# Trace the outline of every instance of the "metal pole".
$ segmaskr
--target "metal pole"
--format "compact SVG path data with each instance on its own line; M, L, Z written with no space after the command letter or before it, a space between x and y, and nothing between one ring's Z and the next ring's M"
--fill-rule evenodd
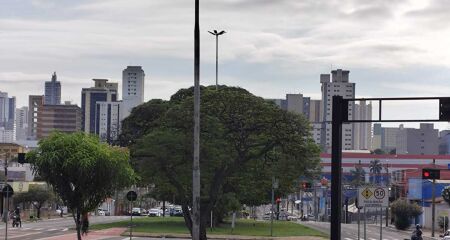
M332 103L332 165L331 204L331 221L330 240L341 240L341 226L342 204L341 194L342 192L341 178L342 172L342 134L343 108L349 106L343 106L345 102L343 100L343 96L333 96Z
M133 219L133 204L132 206L133 201L130 201L130 211L131 215L130 226L130 240L132 239L132 235Z
M358 232L357 230L358 234L358 240L360 240L360 210L359 206L355 206L357 207L358 217L357 222L358 220Z
M218 35L216 35L216 90L218 90Z
M436 179L433 179L432 190L432 228L431 237L434 237L435 235L435 187ZM436 168L435 163L435 159L433 159L433 168Z
M210 218L210 227L212 233L213 227L213 212L211 209Z
M382 228L383 222L382 221L382 217L383 211L381 206L380 209L380 240L382 240Z
M270 219L271 217L270 231L270 235L273 236L273 226L274 210L274 184L275 180L273 176L272 178L272 184L271 201L271 212Z
M385 212L386 210L385 216L386 214L386 218L385 222L387 228L388 227L389 221L388 222L389 216L389 204L390 190L389 192L390 186L390 177L389 170L389 166L388 163L386 167L387 177L387 181L388 197L388 207L387 205Z
M4 208L5 222L5 240L9 239L8 238L8 227L9 209L9 191L6 191L6 198L5 196L6 204L6 211ZM7 185L8 166L8 155L6 155L5 158L5 166L4 171L5 169L5 174L4 187L8 186ZM8 187L7 189L9 189Z
M192 223L192 236L193 240L200 240L200 166L199 162L200 154L200 90L200 41L199 18L199 0L195 0L195 16L194 39L194 147L193 170L193 190Z
M367 239L366 232L366 219L367 221L366 213L366 209L364 206L364 212L363 210L364 214L364 239L366 240Z
M314 218L317 223L318 208L317 207L317 194L316 187L313 181L314 195L314 202L313 200L314 208Z

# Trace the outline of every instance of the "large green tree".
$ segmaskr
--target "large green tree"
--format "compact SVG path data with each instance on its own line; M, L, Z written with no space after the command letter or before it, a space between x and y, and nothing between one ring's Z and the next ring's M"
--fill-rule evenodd
M99 141L98 137L82 133L76 133L68 134L56 132L47 138L40 140L38 148L28 153L27 157L32 165L33 171L49 184L67 207L70 209L76 225L78 239L81 239L80 229L81 225L80 219L82 215L94 210L108 197L112 196L115 190L124 188L133 184L135 180L135 174L129 163L129 154L127 149L116 147L112 147Z
M217 217L226 212L220 200L232 198L242 204L255 205L269 202L272 176L279 179L280 187L277 194L293 192L295 187L295 180L302 176L312 176L319 171L319 149L310 136L310 124L303 116L285 111L275 105L240 88L222 86L218 91L212 86L201 88L201 133L200 142L201 188L201 238L206 240L206 227L211 209ZM130 146L133 163L145 182L154 184L163 193L174 194L177 203L182 204L186 226L191 230L192 222L189 210L192 203L193 118L193 88L181 90L171 97L170 101L152 100L135 108L129 117L123 121L122 134L120 138L121 143Z
M37 218L40 218L40 211L44 203L50 201L54 199L54 195L51 190L49 190L47 186L37 185L30 185L28 192L20 193L16 194L14 197L14 201L17 203L30 203L36 208L37 212Z

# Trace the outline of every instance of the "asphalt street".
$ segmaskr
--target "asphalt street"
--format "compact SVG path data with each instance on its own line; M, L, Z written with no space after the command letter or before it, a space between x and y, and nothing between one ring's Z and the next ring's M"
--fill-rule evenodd
M382 232L382 236L381 240L402 240L411 238L411 233L406 232L402 231L398 231L390 228L383 227ZM358 240L358 224L341 224L341 239L346 240ZM380 225L368 224L366 226L366 240L380 240ZM301 224L305 225L323 232L329 234L330 228L330 223L324 222L298 222ZM361 222L360 229L360 240L364 240L364 227Z
M24 222L21 228L11 228L11 222L9 222L8 227L8 239L21 240L53 239L57 236L72 235L76 232L70 229L74 229L74 221L72 217L66 217L62 218L47 219L35 222ZM106 223L124 220L130 218L126 216L93 216L89 218L91 224L98 223ZM4 239L6 233L5 228L5 223L1 222L0 225L0 239ZM103 239L124 239L124 237L113 238L109 237ZM95 239L101 239L100 237ZM138 239L137 237L132 239Z

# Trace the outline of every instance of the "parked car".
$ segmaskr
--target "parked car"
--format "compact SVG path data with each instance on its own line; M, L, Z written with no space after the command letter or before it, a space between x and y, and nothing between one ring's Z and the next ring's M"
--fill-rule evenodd
M142 212L141 208L133 208L132 211L132 215L135 216L141 216Z
M157 217L161 216L161 214L160 209L154 208L150 209L148 211L148 216L151 217Z
M100 216L106 216L106 212L102 209L98 209L97 211L97 215Z
M177 216L182 217L184 215L182 209L176 209L173 215L173 216Z

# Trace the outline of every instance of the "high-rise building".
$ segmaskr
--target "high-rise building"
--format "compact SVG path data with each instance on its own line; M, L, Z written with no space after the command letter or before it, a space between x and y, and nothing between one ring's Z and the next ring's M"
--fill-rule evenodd
M371 135L372 129L372 123L354 123L353 126L353 150L372 150L372 145L371 141L372 137ZM364 100L354 105L354 120L372 120L372 104L370 103L367 104Z
M320 122L320 114L321 100L310 100L309 109L309 121L313 123Z
M15 97L8 97L8 93L4 92L0 92L0 128L2 128L2 133L1 141L11 142L15 140L15 111L16 101Z
M117 95L118 83L108 83L108 79L92 79L95 83L94 87L82 89L81 107L82 121L82 131L89 133L95 133L96 125L96 102L113 102L117 101Z
M341 96L345 99L350 99L355 97L355 83L349 82L349 75L350 71L346 70L339 69L331 71L331 82L330 79L330 74L320 74L320 81L322 85L321 89L322 93L321 116L322 127L321 132L321 143L323 150L329 152L331 149L331 141L332 131L331 127L332 113L332 98L336 95ZM343 124L342 129L342 150L353 150L353 128L351 124ZM348 111L348 118L349 120L353 119L354 106L354 102L349 102Z
M99 136L101 140L110 143L117 140L120 132L120 109L123 102L97 102L96 105L95 133Z
M397 136L400 129L401 128L395 127L382 127L380 123L375 123L373 127L372 148L372 150L379 149L383 150L384 152L388 153L396 151L397 145Z
M45 84L45 97L44 104L49 105L57 105L61 104L61 84L58 80L57 82L57 76L55 71L52 76L51 81L46 81Z
M54 131L58 131L66 133L71 133L76 132L81 130L81 109L76 105L72 105L70 103L62 105L43 105L38 112L37 117L37 139L41 139L47 137Z
M42 95L31 95L29 96L28 119L28 130L27 139L30 140L37 140L38 114L42 107L44 103L44 96Z
M0 92L0 127L5 126L9 118L9 100L8 93L4 92Z
M15 141L14 131L12 130L8 130L3 127L0 127L0 143L11 143Z
M450 153L450 130L444 130L440 132L439 133L439 154L442 155L449 155Z
M141 66L129 66L123 70L122 81L122 92L123 102L121 110L121 120L122 120L129 116L133 108L143 103L144 103L144 88L145 74Z
M29 113L28 107L22 107L16 109L16 140L25 140L27 139L28 127L28 111Z
M405 128L401 124L397 135L396 148L396 154L406 154L427 155L431 155L438 154L439 150L439 140L438 136L439 132L438 129L434 129L434 125L431 123L421 123L419 129L409 128Z

